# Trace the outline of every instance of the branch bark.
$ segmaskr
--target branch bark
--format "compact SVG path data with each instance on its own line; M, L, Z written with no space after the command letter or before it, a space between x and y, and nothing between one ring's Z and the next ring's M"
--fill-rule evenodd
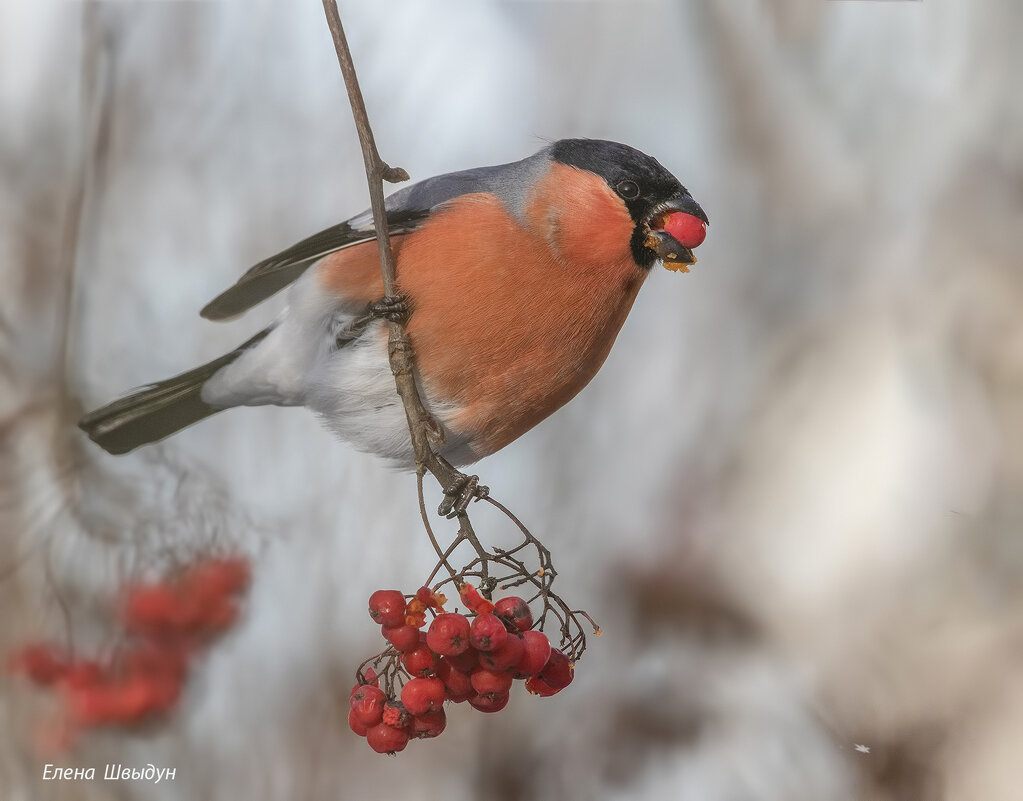
M378 152L352 58L335 0L322 0L327 20L346 87L363 154L379 251L385 296L395 296L395 264L388 231L382 181L397 182L409 180L408 172L399 167L392 167L382 160ZM444 435L440 426L424 406L416 384L412 344L403 323L389 322L389 360L399 396L404 406L414 453L417 471L429 470L446 490L464 476L435 453L433 445L443 443Z

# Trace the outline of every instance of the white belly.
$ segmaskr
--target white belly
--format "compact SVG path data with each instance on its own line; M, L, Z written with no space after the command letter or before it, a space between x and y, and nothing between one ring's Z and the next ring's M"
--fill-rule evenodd
M361 308L348 308L323 292L313 280L312 269L294 285L289 296L290 305L264 340L215 374L203 387L202 398L209 404L222 407L272 404L285 406L304 405L320 416L332 431L355 447L409 467L415 464L404 409L397 392L387 357L387 330L385 322L372 322L357 340L336 349L335 342L337 329L363 312ZM454 464L466 464L476 459L466 441L447 428L457 410L456 406L435 401L420 387L425 406L445 428L446 440L440 452Z
M317 361L307 375L304 404L321 417L327 426L341 438L358 448L407 465L414 461L404 409L397 392L387 358L387 331L384 323L373 323L359 339Z

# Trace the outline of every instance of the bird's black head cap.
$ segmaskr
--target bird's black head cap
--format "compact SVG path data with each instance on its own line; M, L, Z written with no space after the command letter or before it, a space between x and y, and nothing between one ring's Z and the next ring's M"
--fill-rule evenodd
M623 201L636 225L632 248L636 261L643 266L650 266L655 257L642 243L644 230L654 212L667 203L681 197L692 198L678 179L652 157L625 144L606 140L586 139L563 139L552 144L551 155L556 162L586 170L602 177L608 185ZM706 221L701 209L698 215Z

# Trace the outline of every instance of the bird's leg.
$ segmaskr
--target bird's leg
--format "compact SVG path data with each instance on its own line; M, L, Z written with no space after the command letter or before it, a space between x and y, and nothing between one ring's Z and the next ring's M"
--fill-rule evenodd
M412 312L410 300L403 294L399 293L394 295L385 296L379 300L369 304L368 312L373 318L399 323L403 325L407 324Z
M386 296L368 305L364 314L350 321L336 331L334 349L338 350L361 336L372 322L382 320L407 324L411 311L411 305L406 296L399 294L392 296Z
M489 487L479 484L479 477L475 475L467 475L460 472L442 457L434 454L447 476L447 482L443 490L445 497L438 509L438 514L449 518L453 518L464 513L470 501L483 499L489 495Z

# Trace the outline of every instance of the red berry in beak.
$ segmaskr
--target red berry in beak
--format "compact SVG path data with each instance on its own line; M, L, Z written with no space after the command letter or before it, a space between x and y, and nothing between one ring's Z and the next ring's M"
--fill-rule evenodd
M683 246L690 249L696 248L705 241L707 225L696 216L683 212L674 212L668 216L664 223L663 230L670 235Z

